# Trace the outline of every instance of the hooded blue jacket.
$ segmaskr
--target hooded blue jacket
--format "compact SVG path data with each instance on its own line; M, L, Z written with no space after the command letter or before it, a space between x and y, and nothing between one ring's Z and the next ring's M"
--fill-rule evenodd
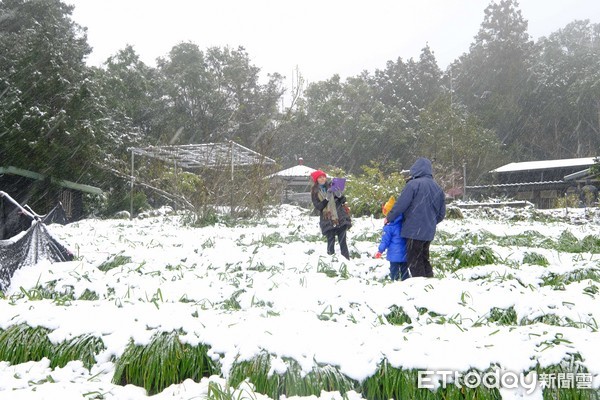
M378 248L378 252L382 253L387 249L386 259L391 262L406 262L406 240L401 236L402 222L402 215L394 221L388 224L383 227L383 232L380 244Z
M425 158L418 158L410 169L411 180L408 181L387 217L389 221L393 221L402 214L404 218L401 234L403 238L425 241L432 241L435 235L436 229L436 225L445 218L446 209L444 192L441 188L433 179L431 161Z

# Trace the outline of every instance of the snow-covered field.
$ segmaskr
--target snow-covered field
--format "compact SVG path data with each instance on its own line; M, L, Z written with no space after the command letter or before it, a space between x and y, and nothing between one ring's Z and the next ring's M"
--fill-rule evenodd
M102 339L89 370L82 361L71 361L51 369L49 358L15 364L0 360L0 399L196 399L208 397L210 386L232 391L230 398L269 398L252 390L252 381L228 388L235 365L269 355L271 376L285 374L292 359L303 377L317 367L330 366L357 386L345 394L350 399L373 398L361 391L362 383L376 375L383 364L404 371L497 371L528 374L538 372L538 383L559 371L583 388L592 396L600 387L600 281L600 219L596 210L557 210L544 213L532 210L492 209L465 212L465 219L449 219L441 223L432 247L433 279L418 278L392 283L387 278L389 262L371 258L377 249L383 220L357 217L348 235L352 260L326 255L324 241L318 229L318 219L302 208L282 205L264 218L230 227L224 225L196 228L184 224L180 215L164 215L132 220L85 220L65 226L49 225L48 230L78 256L75 262L49 264L43 263L18 270L0 303L0 347L15 346L6 333L18 326L42 327L53 347L81 336ZM219 371L196 382L186 379L150 396L141 386L113 384L116 364L130 346L148 346L158 332L177 332L180 343L205 346ZM527 397L542 399L542 387L532 389L503 387L498 390L503 399ZM469 266L464 259L450 254L472 255L483 248L495 257L493 264ZM287 398L342 399L340 392L333 392Z

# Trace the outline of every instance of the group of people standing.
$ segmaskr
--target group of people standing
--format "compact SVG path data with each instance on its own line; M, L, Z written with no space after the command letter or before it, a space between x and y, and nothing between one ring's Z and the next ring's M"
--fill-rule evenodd
M433 271L429 259L429 248L436 231L436 227L445 217L446 210L444 193L440 186L433 180L432 162L425 158L418 158L411 167L406 185L396 200L392 197L382 208L385 217L382 238L375 258L381 258L384 251L390 264L390 278L394 280L404 280L410 277L433 277ZM334 254L335 237L337 237L342 255L346 258L350 259L346 238L346 230L351 227L351 221L346 205L346 199L343 192L330 191L330 185L324 172L319 170L310 174L314 183L311 192L312 202L320 216L320 227L323 234L327 239L327 254Z

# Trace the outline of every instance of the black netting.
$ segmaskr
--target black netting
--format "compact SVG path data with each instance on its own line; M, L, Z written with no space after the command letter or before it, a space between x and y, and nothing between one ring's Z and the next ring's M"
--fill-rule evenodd
M31 227L32 218L23 212L17 205L10 201L4 196L0 194L0 240L8 239Z
M53 223L57 223L63 225L67 224L68 220L66 212L61 202L59 202L51 211L42 218L42 222L47 225L49 225Z
M9 287L11 279L15 271L20 268L27 265L33 265L43 260L48 260L55 262L69 261L73 259L73 254L69 251L52 236L42 222L35 222L22 236L15 240L0 240L0 290L4 291Z

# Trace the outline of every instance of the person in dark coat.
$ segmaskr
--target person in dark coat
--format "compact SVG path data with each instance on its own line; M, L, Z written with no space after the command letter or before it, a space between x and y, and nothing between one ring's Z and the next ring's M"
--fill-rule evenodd
M445 217L446 210L444 193L440 186L434 181L431 161L425 158L418 158L410 169L410 178L385 220L386 225L389 221L395 221L400 215L404 216L401 234L406 240L407 260L409 270L412 277L433 277L433 273L429 258L429 246L435 235L436 227Z
M351 220L345 207L346 199L342 192L332 192L330 189L331 184L327 181L326 173L318 169L310 175L314 183L311 190L311 196L314 207L319 212L321 233L327 238L327 253L331 255L335 253L334 247L335 243L335 237L337 237L341 253L346 259L350 259L346 238L346 232L351 226Z
M390 280L396 280L400 279L403 281L410 277L406 260L406 239L401 236L402 222L403 217L401 214L396 220L384 225L381 241L375 256L378 259L382 257L382 253L387 250L386 258L390 263ZM387 216L396 201L392 196L382 207L383 216Z

